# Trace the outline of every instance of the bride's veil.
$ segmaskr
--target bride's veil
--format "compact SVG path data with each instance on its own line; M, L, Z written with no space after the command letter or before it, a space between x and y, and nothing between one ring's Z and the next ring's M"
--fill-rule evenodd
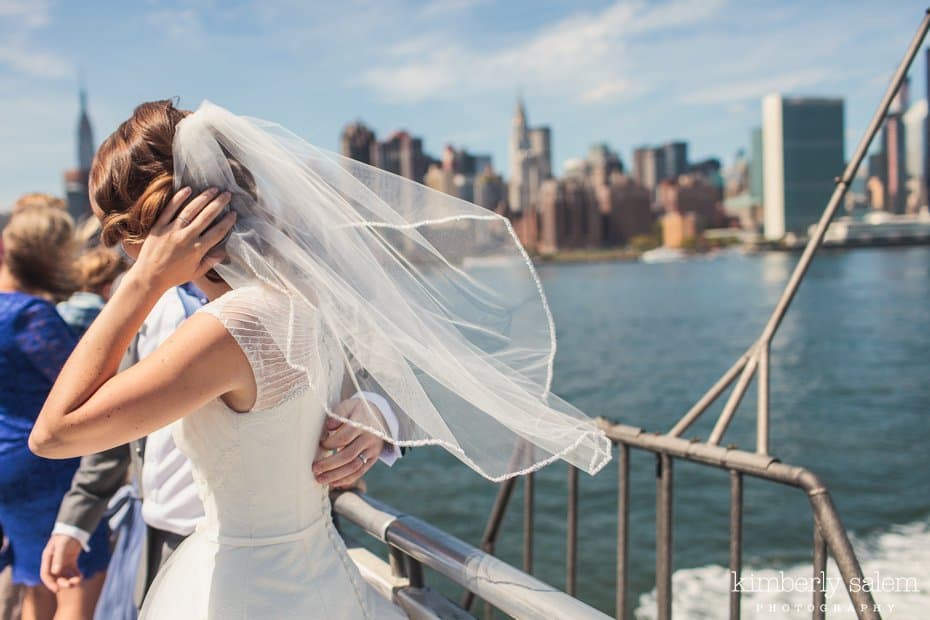
M231 189L238 220L226 247L230 260L215 269L234 289L259 280L282 293L276 344L291 367L307 373L309 384L327 389L327 413L331 416L345 372L356 389L376 391L388 398L400 420L399 446L440 445L485 477L498 481L562 459L592 474L610 460L610 443L591 419L550 392L555 344L553 322L539 279L507 218L406 179L313 146L278 125L233 114L207 101L179 124L174 141L175 183L199 189L214 186ZM384 437L382 426L353 422ZM303 326L311 319L316 329Z

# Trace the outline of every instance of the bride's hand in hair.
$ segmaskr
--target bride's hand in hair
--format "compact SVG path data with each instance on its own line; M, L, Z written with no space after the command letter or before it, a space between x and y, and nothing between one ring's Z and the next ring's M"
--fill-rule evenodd
M219 193L215 188L208 189L187 202L192 192L190 188L183 188L174 195L157 219L141 247L138 258L132 268L139 277L164 290L198 278L223 260L225 255L221 248L214 249L226 236L236 221L236 212L228 212L219 222L213 223L230 201L232 195L228 192Z

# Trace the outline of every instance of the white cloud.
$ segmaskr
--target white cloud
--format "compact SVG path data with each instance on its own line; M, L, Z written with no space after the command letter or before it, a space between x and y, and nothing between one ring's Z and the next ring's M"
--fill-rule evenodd
M494 0L433 0L421 9L420 15L424 17L449 16L450 14L466 12L471 10L480 5L486 5Z
M516 44L488 49L471 44L450 32L443 37L434 32L432 38L443 41L428 55L422 54L422 45L403 55L404 47L391 47L391 58L365 71L354 82L369 88L388 102L409 103L446 99L512 89L518 84L537 90L590 103L632 96L649 90L630 77L635 71L629 51L635 39L646 33L661 32L701 23L713 17L723 4L721 0L698 3L676 2L657 5L639 0L622 0L596 12L579 12L559 21L546 25ZM431 40L420 35L420 42Z
M160 9L146 14L146 21L158 31L171 38L196 46L202 42L206 35L199 13L191 8L177 10L167 9Z
M47 26L50 19L48 2L40 0L0 0L0 63L0 67L5 67L14 73L34 78L49 79L63 78L74 73L71 63L65 57L50 51L36 48L33 42L35 32Z
M613 79L601 83L585 91L581 95L581 101L588 103L596 103L615 98L622 95L631 96L641 93L643 89L624 79Z
M10 20L14 25L31 29L41 28L49 23L49 3L45 0L0 0L0 20L5 21Z
M808 68L776 75L752 79L740 79L735 81L718 84L687 94L681 98L681 102L696 104L716 104L758 99L769 93L776 92L784 93L799 89L812 87L822 82L829 77L829 72L824 69L816 68Z

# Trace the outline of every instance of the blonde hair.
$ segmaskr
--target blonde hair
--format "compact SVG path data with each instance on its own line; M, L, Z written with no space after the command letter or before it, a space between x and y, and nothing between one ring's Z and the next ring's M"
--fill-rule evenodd
M118 276L129 267L120 254L111 249L97 246L84 251L78 258L76 264L78 283L80 290L95 293L102 296L107 286L112 284Z
M56 196L46 193L35 192L22 195L14 204L12 208L12 215L30 207L41 206L59 209L66 211L68 206L64 200Z
M3 263L17 281L24 292L50 297L57 300L64 299L77 289L74 264L77 247L73 221L67 212L56 207L36 205L25 205L15 212L2 232L3 248Z

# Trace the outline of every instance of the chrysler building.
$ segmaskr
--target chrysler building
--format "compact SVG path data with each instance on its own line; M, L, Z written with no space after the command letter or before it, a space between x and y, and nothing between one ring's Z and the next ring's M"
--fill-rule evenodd
M547 125L529 129L523 99L518 97L516 110L513 121L510 148L511 177L509 187L509 200L511 212L523 212L536 204L541 184L552 176L551 171L550 129Z

